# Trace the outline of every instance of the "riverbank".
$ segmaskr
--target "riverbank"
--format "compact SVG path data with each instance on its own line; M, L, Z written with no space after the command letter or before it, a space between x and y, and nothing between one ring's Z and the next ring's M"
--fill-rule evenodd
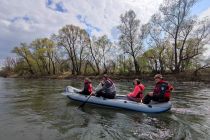
M95 80L96 79L100 80L101 79L103 75L71 75L70 73L66 72L65 73L56 75L44 76L28 75L24 75L20 76L14 73L12 73L5 75L0 74L1 77L10 78L15 78L32 79L65 79L78 80L82 80L86 77L88 77ZM165 80L166 79L168 81L187 81L206 82L210 82L210 73L206 71L205 71L196 76L190 72L184 72L177 74L173 74L169 73L167 74L163 74ZM153 76L156 74L147 73L139 75L141 74L135 75L137 74L109 74L110 77L114 80L119 81L123 81L132 80L136 78L138 78L142 80L153 80Z

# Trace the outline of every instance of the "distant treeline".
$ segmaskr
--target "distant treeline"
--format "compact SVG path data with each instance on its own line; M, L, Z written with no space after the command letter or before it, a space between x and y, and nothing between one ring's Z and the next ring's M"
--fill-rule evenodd
M176 74L182 72L190 71L197 75L199 71L210 67L210 60L203 60L202 54L205 51L204 46L209 43L210 37L210 23L208 19L200 19L190 13L192 8L196 3L196 0L165 0L157 13L153 15L148 23L143 25L137 17L135 12L132 10L127 11L123 14L120 17L121 22L117 28L119 32L119 38L116 44L105 35L97 37L91 36L83 29L74 25L67 25L63 27L49 38L42 38L36 39L29 44L25 43L21 43L11 51L17 55L17 58L7 58L1 74L16 74L20 76L30 75L35 76L61 75L67 72L72 75L97 75L105 73L114 74L129 74L133 73L137 74L150 73L165 73L167 72Z

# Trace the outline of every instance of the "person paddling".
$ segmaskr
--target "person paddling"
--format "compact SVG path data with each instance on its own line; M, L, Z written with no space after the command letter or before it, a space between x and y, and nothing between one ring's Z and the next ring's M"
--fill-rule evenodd
M170 93L173 88L169 83L163 80L163 76L161 74L157 74L154 76L155 82L156 84L154 89L153 92L149 92L143 99L143 103L145 104L149 104L151 100L159 102L166 102L170 100Z
M103 79L100 84L101 84L101 88L97 89L95 93L96 97L98 97L102 96L102 97L111 99L115 98L116 93L116 89L114 84L112 80L108 77L109 76L105 74L103 77Z
M83 90L79 92L80 94L89 95L93 92L93 89L91 80L89 78L85 78L84 82L84 86Z
M132 101L141 102L141 100L143 97L143 92L145 88L145 86L141 83L139 79L135 79L133 82L135 87L134 88L133 92L129 93L127 96L128 99Z

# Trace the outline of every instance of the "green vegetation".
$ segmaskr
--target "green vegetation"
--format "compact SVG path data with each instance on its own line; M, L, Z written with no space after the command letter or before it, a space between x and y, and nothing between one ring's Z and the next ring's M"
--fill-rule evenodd
M17 59L8 58L5 62L5 65L0 75L7 76L14 74L21 76L31 76L35 77L61 75L90 75L99 75L104 73L125 75L132 74L136 74L141 75L155 73L170 73L174 74L187 73L198 77L199 71L210 68L210 60L203 60L202 55L205 50L204 46L209 43L210 37L210 22L206 19L200 20L190 13L191 9L197 2L193 0L185 0L173 1L165 0L164 3L160 7L158 12L152 16L150 21L146 24L142 25L139 19L137 19L136 14L133 10L130 10L120 16L121 22L119 26L117 27L120 33L118 43L114 43L105 35L98 37L90 37L86 31L75 25L67 25L60 29L58 33L54 34L49 38L41 38L35 40L29 44L21 43L11 51L17 55Z

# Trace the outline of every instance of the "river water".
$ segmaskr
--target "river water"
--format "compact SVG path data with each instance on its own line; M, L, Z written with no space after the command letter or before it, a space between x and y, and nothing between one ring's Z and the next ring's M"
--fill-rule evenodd
M83 86L80 80L35 80L13 79L8 79L0 78L0 140L73 140L91 140L100 139L115 140L156 139L173 139L177 140L184 139L189 140L210 139L210 84L191 82L172 82L175 88L172 94L172 102L173 106L171 110L165 113L157 114L148 114L124 110L107 108L91 105L85 105L83 109L78 109L79 103L69 100L61 94L64 90L65 86L70 85L80 88ZM125 94L133 89L131 81L124 81L122 82L116 82L117 89L121 94ZM152 90L153 82L143 81L146 86L146 90L145 93ZM96 87L96 81L94 81L92 86Z

